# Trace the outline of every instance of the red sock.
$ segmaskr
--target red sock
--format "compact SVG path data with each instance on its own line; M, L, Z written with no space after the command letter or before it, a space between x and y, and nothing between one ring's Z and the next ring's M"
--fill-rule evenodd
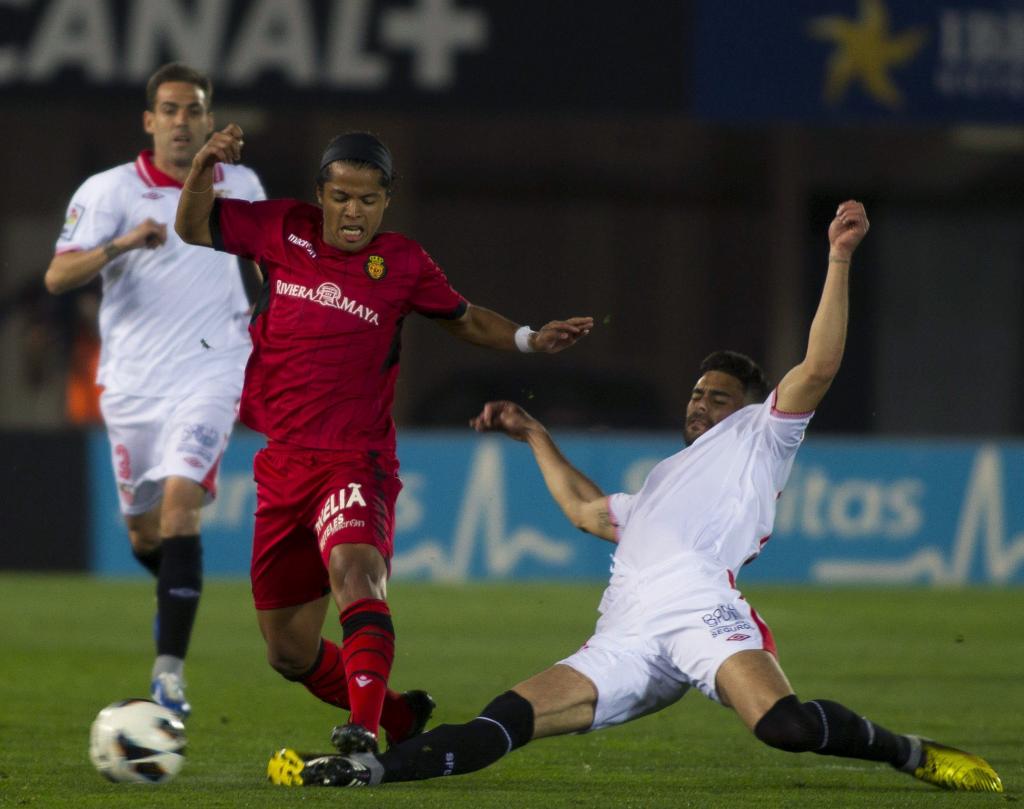
M394 654L394 631L387 602L377 599L361 599L349 605L340 615L343 634L342 654L348 683L348 694L351 713L350 722L360 725L377 734Z
M344 709L349 709L347 681L342 660L342 653L337 645L326 639L321 639L320 651L315 665L298 680L317 698L331 705Z
M315 664L299 681L317 698L333 706L346 710L350 707L349 703L347 681L340 648L330 640L321 639L320 653ZM381 725L396 738L402 738L411 728L414 718L406 700L401 694L389 689L386 693L381 714Z

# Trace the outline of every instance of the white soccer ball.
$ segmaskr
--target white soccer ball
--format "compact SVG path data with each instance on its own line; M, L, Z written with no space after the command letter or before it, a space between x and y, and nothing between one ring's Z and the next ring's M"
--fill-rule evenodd
M98 771L110 781L158 784L171 780L183 767L186 742L184 725L176 713L150 700L128 699L111 704L99 712L91 727L90 736L90 759Z

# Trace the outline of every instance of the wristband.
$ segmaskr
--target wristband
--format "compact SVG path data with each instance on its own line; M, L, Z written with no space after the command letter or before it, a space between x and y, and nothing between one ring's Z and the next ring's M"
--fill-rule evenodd
M514 341L518 350L523 353L532 353L535 351L530 344L530 338L536 333L529 325L525 325L518 328L514 335Z

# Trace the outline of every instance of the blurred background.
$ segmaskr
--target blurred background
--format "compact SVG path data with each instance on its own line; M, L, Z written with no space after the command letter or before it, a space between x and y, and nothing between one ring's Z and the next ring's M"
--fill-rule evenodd
M89 398L98 291L51 298L40 283L72 193L88 175L131 159L148 144L141 125L146 77L160 64L176 59L211 73L217 122L237 121L247 133L244 161L259 173L270 196L311 199L318 156L334 133L369 128L391 145L400 179L384 225L419 239L466 298L536 327L551 319L590 313L599 324L589 339L557 357L500 356L457 343L423 318L406 323L396 415L404 443L406 548L421 549L408 574L446 577L565 574L575 556L539 550L568 532L555 513L520 536L515 509L548 508L543 490L506 487L536 474L507 447L434 431L460 429L486 398L517 398L554 428L578 436L580 457L609 460L605 487L637 486L646 462L678 449L682 410L700 360L713 349L734 348L759 359L774 380L800 359L825 270L827 227L837 203L851 197L866 202L873 229L854 260L850 338L842 372L818 414L779 525L793 563L765 573L777 579L1020 582L1024 549L1019 484L1024 481L1024 351L1024 3L1013 0L866 0L570 2L566 0L10 0L0 4L0 111L6 155L0 169L0 427L6 451L0 482L14 507L0 565L118 571L114 558L130 556L118 527L105 440ZM235 500L217 504L209 522L236 550L223 571L243 573L252 486L245 471L259 438L238 433L225 466L226 491L237 475ZM504 569L481 549L495 544L520 548ZM604 440L638 441L616 457ZM486 541L472 540L476 502ZM498 489L507 492L497 516L488 510ZM481 479L495 488L472 499Z

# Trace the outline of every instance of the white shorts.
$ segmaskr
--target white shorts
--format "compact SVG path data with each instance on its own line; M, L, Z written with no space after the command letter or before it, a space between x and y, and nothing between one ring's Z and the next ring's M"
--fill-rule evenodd
M731 583L727 570L708 582L706 578L684 602L651 609L650 593L643 588L613 581L602 602L602 615L595 632L578 652L560 661L593 681L598 693L593 730L620 724L659 710L679 700L692 685L714 701L721 702L714 681L721 663L739 651L764 650L776 653L771 631Z
M120 499L121 512L126 515L138 515L150 510L161 500L164 480L172 475L187 478L200 484L207 492L208 503L216 494L216 473L237 415L238 399L234 396L219 396L201 392L180 397L144 397L103 392L100 404L111 447L113 468Z

